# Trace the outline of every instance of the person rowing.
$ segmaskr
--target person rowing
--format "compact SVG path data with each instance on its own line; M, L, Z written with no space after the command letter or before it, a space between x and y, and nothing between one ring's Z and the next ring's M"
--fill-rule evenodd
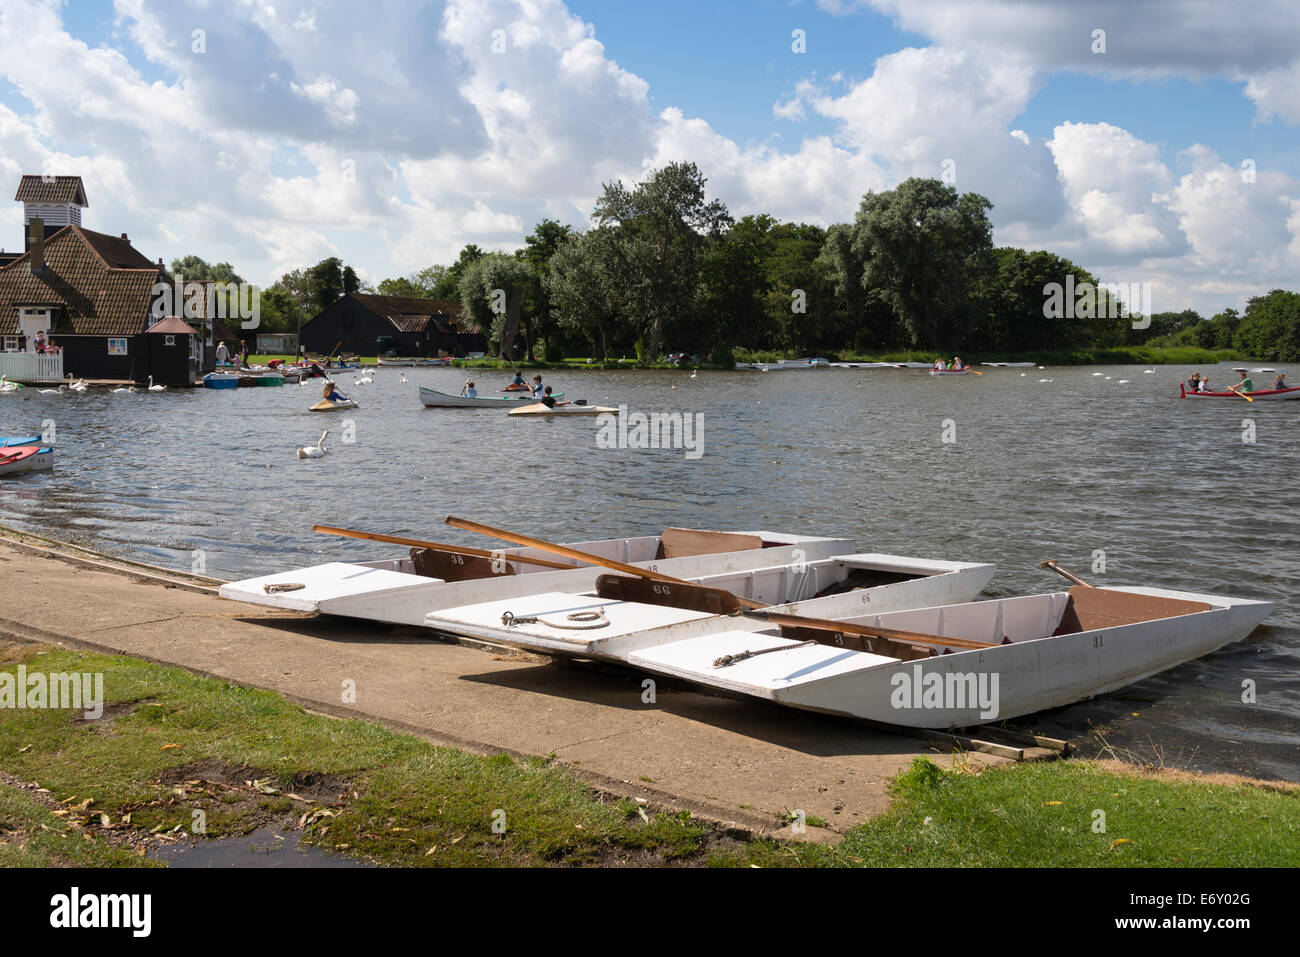
M1199 372L1193 372L1188 380L1188 387L1189 391L1194 392L1200 391L1200 387L1201 377Z
M1237 391L1249 393L1254 391L1253 380L1248 372L1243 371L1243 379L1234 386L1229 387L1229 391Z
M338 403L351 401L350 399L338 391L333 381L326 378L322 394L324 400L332 401Z
M520 370L516 369L514 373L514 377L508 387L515 390L521 390L528 387Z
M463 396L471 398L477 398L477 392L473 380L467 380L460 393Z
M536 373L533 377L532 391L533 397L540 402L546 394L550 393L550 387L543 388L542 381L542 376Z

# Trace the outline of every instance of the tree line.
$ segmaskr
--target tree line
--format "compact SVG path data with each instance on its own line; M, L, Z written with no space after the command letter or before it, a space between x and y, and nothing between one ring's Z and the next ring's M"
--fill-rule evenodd
M368 285L336 257L285 274L261 294L262 331L293 331L348 291L458 301L497 351L518 325L517 357L558 361L568 356L658 358L663 352L697 354L709 362L729 365L736 349L804 355L878 354L918 348L940 354L1006 354L1143 345L1186 345L1233 350L1252 359L1300 359L1300 294L1277 290L1251 300L1242 316L1230 308L1208 320L1191 311L1134 316L1110 289L1075 262L1048 251L993 246L989 199L931 179L911 178L890 191L865 194L853 221L824 228L760 214L734 218L719 199L708 196L705 178L693 163L673 163L630 187L618 182L605 184L586 231L545 218L512 254L465 245L456 261ZM172 264L188 278L204 278L202 259L187 257ZM234 271L220 263L208 271Z

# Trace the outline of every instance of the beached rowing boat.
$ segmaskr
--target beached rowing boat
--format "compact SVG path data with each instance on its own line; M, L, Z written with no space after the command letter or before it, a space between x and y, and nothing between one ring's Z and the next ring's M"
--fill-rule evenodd
M1300 400L1300 386L1276 390L1258 390L1250 392L1193 392L1188 390L1185 383L1180 383L1180 398L1189 399L1230 399L1241 403L1244 395L1255 401Z
M620 410L614 407L591 406L583 404L574 403L549 407L539 402L534 404L528 404L518 408L512 408L509 412L509 416L546 418L555 417L592 415L609 414L618 415Z
M26 445L24 446L8 446L0 449L0 475L4 475L22 472L46 470L53 468L53 448L42 448L36 445Z
M534 403L531 394L503 396L481 396L471 397L442 392L428 387L420 387L419 392L420 398L425 407L444 408L514 408L520 404L527 405Z
M1088 586L1028 597L917 606L915 579L743 612L715 599L714 615L700 609L705 590L677 587L654 590L633 579L605 576L592 594L552 593L445 610L426 618L430 627L554 654L615 660L640 669L797 708L916 728L943 729L981 724L1059 707L1119 688L1247 637L1272 611L1272 603L1150 588L1095 588ZM921 590L943 578L920 580ZM890 556L873 556L883 566Z
M672 528L660 535L576 543L569 546L585 553L717 588L733 588L744 597L769 603L793 601L830 590L910 582L903 595L913 605L971 600L992 577L994 566L905 559L888 556L844 556L853 544L845 539L791 535L767 531L734 533ZM222 597L268 606L396 624L425 625L428 614L490 602L513 601L540 593L578 595L593 591L605 569L564 559L560 569L528 564L526 560L554 560L552 553L529 547L506 547L489 554L496 558L412 548L412 557L360 563L337 562L225 584L220 591ZM438 623L439 630L461 633L445 621ZM868 604L851 591L858 606ZM879 595L872 607L887 599Z

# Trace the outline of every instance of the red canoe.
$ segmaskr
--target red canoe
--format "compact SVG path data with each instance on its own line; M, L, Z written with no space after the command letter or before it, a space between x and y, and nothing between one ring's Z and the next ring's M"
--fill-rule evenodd
M1300 386L1276 390L1259 390L1245 393L1231 392L1192 392L1187 390L1186 383L1180 383L1180 398L1193 398L1197 399L1206 398L1231 399L1239 401L1244 401L1242 397L1247 396L1256 401L1287 400L1295 400L1300 399Z

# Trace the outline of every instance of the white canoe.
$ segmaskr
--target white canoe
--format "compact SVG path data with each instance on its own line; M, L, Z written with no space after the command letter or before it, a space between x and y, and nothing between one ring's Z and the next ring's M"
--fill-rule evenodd
M335 562L228 583L219 590L224 598L267 606L395 624L422 626L428 613L446 608L549 591L583 591L593 589L604 568L574 564L573 570L558 570L511 561L519 556L565 561L533 548L502 547L499 554L504 561L494 566L486 559L424 553L418 561L408 556L369 562ZM784 562L815 561L843 551L853 544L845 539L790 535L767 531L734 533L672 528L659 535L570 543L570 547L605 558L646 567L685 579L748 571Z
M517 395L471 397L442 392L428 387L419 387L420 398L425 407L446 408L514 408L521 405L525 406L534 404L536 400L527 392Z
M509 412L509 416L530 417L556 417L608 414L619 415L619 409L615 407L608 407L572 404L549 407L541 403L536 403L517 408L512 408Z
M358 408L358 404L354 400L338 401L324 399L310 407L309 411L318 412L322 412L353 409Z
M930 635L935 645L922 651L875 653L837 645L834 633L810 644L806 629L793 636L752 617L704 616L683 609L568 595L533 596L525 603L509 602L511 614L563 625L570 615L599 612L609 625L590 631L566 631L533 623L502 627L502 605L454 609L430 617L429 623L541 650L615 659L640 669L801 709L914 728L947 729L1003 720L1063 706L1114 690L1212 652L1251 633L1272 612L1272 603L1150 588L1085 588L1025 597L897 610L908 582L769 609ZM978 649L945 644L945 639L988 643ZM853 608L854 599L871 598L872 614Z

